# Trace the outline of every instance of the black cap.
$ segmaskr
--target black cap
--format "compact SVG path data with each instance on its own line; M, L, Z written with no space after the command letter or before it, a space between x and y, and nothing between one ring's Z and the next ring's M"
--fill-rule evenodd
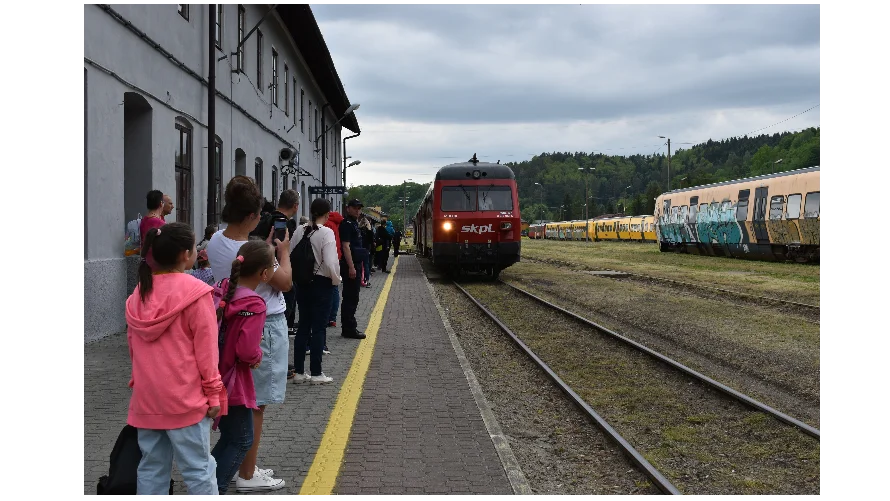
M363 207L363 204L357 199L351 199L347 204L347 206L354 207Z

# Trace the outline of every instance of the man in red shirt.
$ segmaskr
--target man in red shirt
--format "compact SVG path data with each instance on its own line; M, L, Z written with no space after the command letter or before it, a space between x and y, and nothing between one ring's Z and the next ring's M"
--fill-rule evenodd
M147 193L147 208L149 212L142 219L140 223L140 242L144 242L148 231L153 228L159 228L166 224L164 217L172 212L174 206L170 197L157 190L153 190Z
M345 219L339 212L331 211L329 214L328 219L325 225L334 231L337 246L338 260L342 260L342 251L339 230L340 223ZM336 318L340 305L340 289L338 285L333 291L331 313L330 311L328 327L337 327ZM325 352L327 349L325 345Z

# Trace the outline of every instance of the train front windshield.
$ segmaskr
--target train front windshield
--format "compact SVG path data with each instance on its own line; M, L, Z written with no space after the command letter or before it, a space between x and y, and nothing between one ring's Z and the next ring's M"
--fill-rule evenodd
M457 211L509 211L513 210L512 191L510 186L491 186L485 187L467 186L444 186L442 190L442 202L441 209L448 212Z
M478 191L478 204L479 210L509 211L513 209L511 186L490 186L488 187L480 187Z

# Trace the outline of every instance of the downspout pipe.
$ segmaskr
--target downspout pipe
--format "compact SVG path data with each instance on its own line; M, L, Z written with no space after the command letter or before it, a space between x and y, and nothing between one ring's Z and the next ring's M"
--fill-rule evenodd
M208 6L209 12L208 40L209 66L208 91L208 148L207 193L207 225L218 225L216 210L215 186L215 165L216 161L215 140L216 133L215 126L216 112L215 108L216 86L216 54L215 33L217 9L215 3Z
M358 137L362 133L360 131L352 136L345 137L343 140L343 150L342 154L343 158L343 171L342 178L344 189L346 186L346 168L347 170L346 161L346 140L352 138Z

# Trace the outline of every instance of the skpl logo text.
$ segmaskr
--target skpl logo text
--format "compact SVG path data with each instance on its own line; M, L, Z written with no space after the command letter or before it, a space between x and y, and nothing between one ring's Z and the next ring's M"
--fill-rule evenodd
M477 234L490 233L494 232L492 228L493 224L483 225L478 226L473 224L474 225L468 225L462 226L461 231L463 233L475 233Z

